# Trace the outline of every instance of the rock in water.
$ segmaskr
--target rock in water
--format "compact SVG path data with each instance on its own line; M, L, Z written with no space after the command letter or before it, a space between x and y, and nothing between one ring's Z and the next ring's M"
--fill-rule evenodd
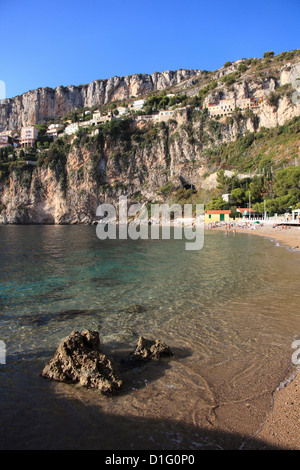
M170 357L173 355L171 351L170 347L163 343L159 340L154 340L156 341L146 339L140 335L135 351L132 353L131 358L136 359L138 358L148 360L155 359L159 359L163 357Z
M119 376L119 372L114 362L100 351L100 340L99 333L95 331L85 330L81 333L74 331L64 340L60 344L53 358L45 367L42 373L43 377L66 383L78 383L82 386L90 388L95 388L100 390L104 393L114 393L121 387L122 381Z

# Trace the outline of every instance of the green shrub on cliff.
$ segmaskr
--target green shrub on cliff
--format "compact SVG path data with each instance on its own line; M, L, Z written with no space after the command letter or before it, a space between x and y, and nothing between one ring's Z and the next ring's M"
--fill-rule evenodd
M276 92L270 92L267 98L267 103L268 105L273 107L276 110L278 106L280 97L279 96Z
M63 194L66 195L67 185L67 177L66 166L68 155L70 151L71 146L67 139L59 139L51 144L49 150L42 154L42 160L37 161L39 166L49 167L54 173L56 177L57 181L59 181Z
M111 143L122 142L130 142L132 133L133 133L131 126L133 121L130 119L118 120L120 119L114 119L107 122L102 125L102 133L104 140L110 140Z
M233 73L223 76L221 80L222 82L223 83L229 86L230 85L234 84L239 77L240 79L240 72L233 72Z
M264 53L263 56L264 60L266 58L273 58L274 56L274 51L268 51Z
M164 196L162 197L166 198L174 191L174 187L171 181L168 181L164 186L159 189L160 193Z

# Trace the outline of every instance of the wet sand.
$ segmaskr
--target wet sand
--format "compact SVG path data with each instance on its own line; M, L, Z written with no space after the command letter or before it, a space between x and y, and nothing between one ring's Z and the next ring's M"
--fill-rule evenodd
M273 398L273 407L262 428L256 436L255 444L250 441L246 448L249 449L256 449L260 450L267 449L271 446L275 446L275 448L286 450L300 450L300 373L298 369L298 374L295 374L295 378L282 388L275 391Z
M273 395L273 405L270 413L261 428L256 435L254 440L248 442L245 449L267 449L271 447L287 450L300 450L300 370L295 369L287 379L287 382L276 390ZM242 227L236 226L236 233L247 233L266 237L280 244L298 251L300 251L300 227L295 227L282 229L280 226L273 228L272 224L260 226L257 224L250 227ZM211 230L226 230L225 224ZM229 237L234 235L232 227L228 232Z

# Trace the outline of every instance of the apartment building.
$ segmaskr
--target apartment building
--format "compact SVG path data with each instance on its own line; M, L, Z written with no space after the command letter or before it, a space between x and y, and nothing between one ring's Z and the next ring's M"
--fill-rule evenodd
M235 107L242 109L240 110L244 110L248 108L249 108L250 104L250 98L245 98L247 99L236 99L235 102Z
M233 99L229 99L221 100L218 102L211 104L208 105L208 109L209 113L210 116L223 115L227 115L231 114L234 110L236 106L236 101L233 97Z
M219 100L218 102L214 103L208 105L208 111L210 116L217 116L215 115L224 116L228 116L233 112L235 108L239 108L242 110L250 109L253 110L258 109L263 101L263 97L255 98L251 98L229 99Z
M33 126L26 126L28 127L23 127L21 130L21 146L26 147L34 147L38 138L38 129L37 129Z

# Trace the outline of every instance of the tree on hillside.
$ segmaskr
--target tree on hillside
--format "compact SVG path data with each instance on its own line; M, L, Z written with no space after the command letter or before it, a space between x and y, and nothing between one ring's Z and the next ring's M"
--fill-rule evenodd
M224 201L222 197L212 197L210 201L206 206L206 210L228 210L229 208L229 204L225 201Z
M297 198L299 200L296 202L300 202L300 166L295 167L291 167L278 171L275 177L274 190L275 194L279 196L288 196Z
M274 51L268 51L263 54L263 58L273 58L274 56Z
M243 188L236 188L231 191L231 200L235 202L237 205L241 206L247 199L247 197Z

